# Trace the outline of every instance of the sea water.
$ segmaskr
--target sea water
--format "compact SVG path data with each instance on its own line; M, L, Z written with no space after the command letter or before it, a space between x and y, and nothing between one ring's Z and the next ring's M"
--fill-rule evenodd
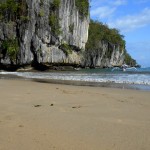
M135 69L135 68L128 69L125 71L120 70L122 69L116 68L110 68L108 69L82 69L77 71L73 71L49 72L8 72L2 71L1 70L0 75L3 75L4 78L4 75L15 75L26 78L35 79L48 79L63 80L76 81L101 83L111 83L124 84L144 86L144 85L150 88L150 68L139 68Z

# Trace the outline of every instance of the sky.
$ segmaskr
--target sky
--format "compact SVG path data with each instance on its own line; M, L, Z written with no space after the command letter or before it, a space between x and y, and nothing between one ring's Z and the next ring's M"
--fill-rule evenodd
M120 33L124 35L125 36L126 44L126 48L128 52L137 62L139 64L143 67L150 67L150 0L90 0L90 14L92 19L95 20L105 23L111 28L115 28L119 29Z

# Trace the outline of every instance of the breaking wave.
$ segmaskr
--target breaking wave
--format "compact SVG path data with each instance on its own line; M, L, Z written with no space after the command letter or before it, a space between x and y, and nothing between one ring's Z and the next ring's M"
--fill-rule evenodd
M145 85L150 85L150 69L145 68L143 69L139 68L141 69L139 69L135 71L130 70L125 72L123 72L119 70L111 71L111 69L87 69L79 71L65 72L7 72L1 71L0 74L5 75L15 75L21 77L35 79L46 79L65 80L81 81L90 82L94 82L113 83L121 83Z

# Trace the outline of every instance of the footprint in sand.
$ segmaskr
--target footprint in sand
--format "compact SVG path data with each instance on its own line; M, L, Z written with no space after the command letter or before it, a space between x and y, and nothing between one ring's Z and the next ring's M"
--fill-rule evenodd
M8 115L4 117L6 118L4 119L8 120L12 120L12 116L10 115Z
M34 107L41 107L43 105L34 105Z
M25 127L23 125L19 125L20 128Z
M80 106L75 106L71 107L75 109L76 108L81 108L83 106L78 105Z
M123 100L117 100L120 102L126 102Z

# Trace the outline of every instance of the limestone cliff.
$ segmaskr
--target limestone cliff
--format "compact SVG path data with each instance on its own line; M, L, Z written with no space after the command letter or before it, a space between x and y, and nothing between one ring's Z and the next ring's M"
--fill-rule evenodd
M0 64L5 64L24 65L33 63L34 64L44 63L61 64L80 65L86 67L104 67L121 66L124 61L125 55L125 42L122 37L116 29L109 29L107 26L95 21L90 23L89 14L89 0L1 0L0 5Z
M113 29L109 28L107 25L100 22L91 20L89 27L89 33L88 40L86 44L86 49L84 55L84 65L90 67L94 68L95 67L107 67L120 66L123 64L125 56L125 51L126 53L125 47L126 43L124 39L124 36L120 34L120 32L116 29L115 28Z
M0 53L0 62L4 64L11 64L11 63L20 65L25 64L29 64L34 61L41 63L71 63L80 64L82 57L80 49L85 49L85 44L88 38L89 16L90 15L84 16L81 15L79 9L76 5L76 0L14 0L14 7L10 6L10 11L12 8L12 12L8 12L8 8L0 7ZM17 53L13 52L7 53L14 48L14 52L17 48ZM14 11L18 6L19 5L18 10ZM12 46L16 42L16 47ZM10 13L14 13L13 15Z
M120 47L120 45L113 44L108 42L109 41L99 41L99 43L97 43L97 48L95 49L89 50L91 49L87 49L84 57L85 61L84 62L85 64L83 65L94 68L97 67L102 67L100 68L106 67L121 66L123 64L125 55L124 56L125 52L124 49Z

